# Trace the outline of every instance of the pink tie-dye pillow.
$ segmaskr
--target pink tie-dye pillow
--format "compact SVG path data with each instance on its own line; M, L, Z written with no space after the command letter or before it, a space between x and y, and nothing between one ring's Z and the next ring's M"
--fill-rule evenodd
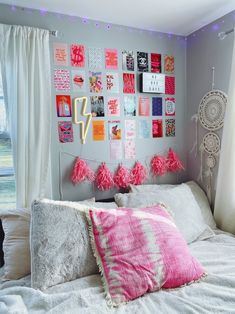
M162 204L140 209L122 208L107 210L90 210L88 216L92 246L97 260L98 265L102 274L104 286L109 304L115 306L143 295L147 292L155 291L164 288L175 288L199 279L205 274L203 267L191 254L186 243L166 209Z

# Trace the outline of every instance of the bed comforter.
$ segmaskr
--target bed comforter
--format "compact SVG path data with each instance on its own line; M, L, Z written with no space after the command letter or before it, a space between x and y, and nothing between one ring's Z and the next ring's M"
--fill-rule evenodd
M0 313L10 313L19 314L30 313L77 314L99 314L103 313L128 314L151 314L158 313L171 314L178 313L183 314L198 313L202 314L213 313L235 313L235 237L216 230L216 235L206 240L195 242L190 245L190 249L193 255L199 259L207 271L208 275L202 281L174 290L163 290L156 292L147 294L140 298L120 307L111 309L107 306L99 274L79 279L50 288L43 293L43 292L30 288L30 275L20 280L6 282L0 285Z

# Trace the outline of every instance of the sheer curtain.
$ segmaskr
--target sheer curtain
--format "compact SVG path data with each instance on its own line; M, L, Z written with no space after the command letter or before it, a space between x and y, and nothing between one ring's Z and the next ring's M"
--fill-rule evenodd
M231 72L228 95L228 103L225 116L223 132L218 174L215 204L214 214L218 227L227 232L235 233L235 41L234 41L232 66Z
M51 103L51 90L49 40L49 31L23 26L16 26L0 24L0 59L6 108L9 119L9 127L12 143L16 185L16 199L17 207L30 207L32 201L36 198L46 196L51 197L50 154L50 143L51 113L50 107Z

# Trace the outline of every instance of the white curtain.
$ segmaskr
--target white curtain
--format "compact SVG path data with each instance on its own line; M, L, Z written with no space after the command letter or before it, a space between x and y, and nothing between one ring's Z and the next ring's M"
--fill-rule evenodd
M9 127L13 149L13 155L16 183L16 203L17 207L30 207L33 199L45 196L51 197L50 166L50 157L51 97L50 60L49 45L49 31L23 26L16 26L0 24L0 59L4 91L4 97L6 104L7 114L9 118Z
M218 173L216 193L214 214L218 227L227 232L235 233L235 40L234 43L233 52L233 56L231 72L228 95L228 102L225 115L223 132L219 165L219 169Z

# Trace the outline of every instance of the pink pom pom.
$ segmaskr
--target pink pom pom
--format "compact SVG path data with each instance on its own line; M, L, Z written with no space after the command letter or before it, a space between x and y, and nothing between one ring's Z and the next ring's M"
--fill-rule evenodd
M164 156L154 155L151 161L151 167L152 173L156 176L160 176L164 175L167 171L166 158Z
M130 172L127 168L122 165L119 165L119 166L115 173L114 177L114 181L115 185L119 188L127 188L129 186L130 176Z
M147 171L146 167L143 166L140 162L136 162L134 167L132 169L130 173L130 183L134 185L138 185L142 184L145 180L147 176Z
M168 171L175 172L179 171L184 169L184 167L181 161L177 155L171 147L168 152L167 158L166 162Z
M111 189L114 185L113 177L112 174L108 168L105 163L102 163L99 167L99 168L96 174L95 182L98 189L102 191Z
M86 162L78 157L77 157L74 163L73 169L72 170L71 177L70 177L73 184L77 184L82 182L86 180L93 181L95 178L94 173L89 167Z

